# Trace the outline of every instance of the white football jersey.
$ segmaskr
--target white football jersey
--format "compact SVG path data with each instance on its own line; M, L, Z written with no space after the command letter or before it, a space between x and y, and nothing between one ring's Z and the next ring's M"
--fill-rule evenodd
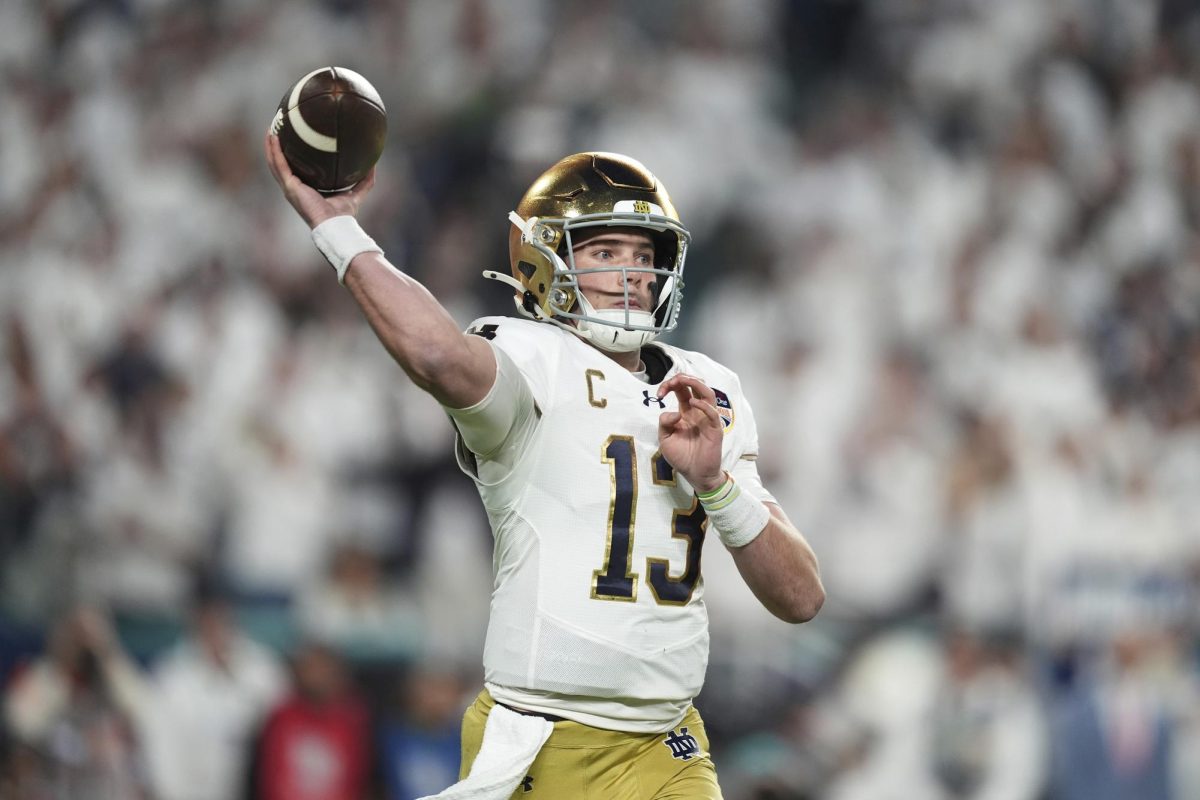
M497 382L485 400L466 410L447 410L460 432L458 454L459 466L475 480L495 535L494 582L484 660L487 688L498 701L603 728L639 732L661 732L676 726L701 688L707 666L709 639L700 563L708 523L690 485L659 455L658 415L678 406L673 393L658 401L656 389L571 333L553 325L509 317L490 317L477 320L469 330L488 339L497 353ZM755 464L758 445L754 420L735 374L703 355L656 342L647 347L665 355L654 378L661 380L680 371L696 376L715 390L725 431L722 464L755 498L775 502L762 486Z

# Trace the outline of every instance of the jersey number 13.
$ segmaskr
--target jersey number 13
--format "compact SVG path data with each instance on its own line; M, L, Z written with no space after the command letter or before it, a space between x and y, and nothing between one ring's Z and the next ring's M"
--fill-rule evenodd
M631 436L613 435L606 440L601 451L601 459L610 466L611 494L604 565L593 573L591 597L598 600L636 601L639 576L631 569L639 485L634 440ZM671 576L669 560L662 558L646 558L647 581L656 601L664 605L684 605L689 602L700 577L700 561L707 520L703 509L694 497L691 506L673 511L670 529L672 536L687 541L684 572L676 577ZM651 457L652 482L655 486L672 487L677 486L675 471L659 451Z

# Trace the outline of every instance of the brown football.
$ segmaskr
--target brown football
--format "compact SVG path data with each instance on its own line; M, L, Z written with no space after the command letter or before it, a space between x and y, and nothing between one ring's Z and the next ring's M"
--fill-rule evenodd
M380 157L386 141L387 123L386 111L379 93L362 75L343 67L322 67L304 76L284 93L272 125L272 131L278 135L282 151L293 171L303 182L323 193L336 193L350 188L364 177Z

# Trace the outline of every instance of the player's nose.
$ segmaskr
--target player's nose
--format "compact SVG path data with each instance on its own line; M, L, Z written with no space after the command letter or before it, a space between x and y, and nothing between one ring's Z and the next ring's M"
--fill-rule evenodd
M622 270L622 278L623 282L634 287L640 287L646 283L652 276L645 272L639 271L633 267L628 267Z

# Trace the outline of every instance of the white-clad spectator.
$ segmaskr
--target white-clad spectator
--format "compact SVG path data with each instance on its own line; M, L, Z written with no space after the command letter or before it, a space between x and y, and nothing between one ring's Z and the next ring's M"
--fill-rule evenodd
M1019 578L1024 569L1030 512L1013 456L1009 431L1004 418L989 418L963 411L962 433L956 454L951 457L946 475L945 522L947 529L946 550L940 580L942 607L948 617L971 630L1020 630L1024 622L1024 596Z
M129 331L119 347L93 370L92 381L102 386L117 414L120 434L100 458L92 459L86 475L84 530L89 534L83 547L78 580L85 591L109 604L115 611L180 617L186 608L192 571L203 559L214 527L214 511L197 483L201 473L183 445L186 439L177 414L186 390L151 351L145 328Z
M1013 433L1021 449L1036 449L1062 435L1085 435L1103 421L1105 412L1105 401L1099 381L1083 343L1064 334L1061 322L1046 302L1037 302L1024 309L1013 309L1020 322L1019 339L1002 346L990 366L984 385L979 388L978 400L986 411L1003 413L1011 420Z
M142 718L140 731L153 795L164 800L228 800L239 795L246 781L251 741L266 714L282 696L289 685L286 670L274 654L245 636L235 625L230 607L219 595L202 593L196 604L188 636L165 654L153 669L150 702Z
M899 347L881 359L866 402L862 405L854 432L845 443L845 458L850 470L835 513L825 520L826 532L816 540L825 548L824 577L834 609L857 618L885 619L891 614L916 607L934 585L944 543L939 506L933 499L941 479L938 466L948 442L945 428L929 398L925 366L920 355Z
M335 487L329 474L299 453L295 442L286 438L266 419L246 431L237 475L254 476L232 487L226 537L221 564L238 591L253 595L289 596L305 583L319 576L334 525Z
M91 607L79 607L62 616L55 624L45 653L17 672L3 695L3 720L17 746L7 765L0 762L0 772L11 772L15 781L13 797L67 797L80 800L137 800L144 797L136 725L151 701L144 676L124 652L105 615Z
M1093 197L1115 178L1116 165L1112 148L1108 111L1099 85L1082 65L1072 60L1061 58L1047 67L1042 78L1037 99L1051 135L1055 156L1063 166L1065 176L1080 196Z
M825 796L833 800L902 800L916 796L938 798L939 788L928 761L928 717L945 678L937 639L915 630L885 630L866 641L851 655L833 690L833 703L855 733L837 772L827 782Z
M922 737L928 741L928 766L942 792L930 796L950 800L1036 800L1042 796L1049 772L1049 744L1048 725L1039 699L1023 668L1016 642L1002 636L955 631L944 637L943 688L936 694Z
M337 648L343 656L358 662L387 661L411 661L422 651L424 624L416 601L396 583L388 580L379 556L368 543L347 537L334 546L325 575L317 582L308 585L298 599L296 615L303 636Z

